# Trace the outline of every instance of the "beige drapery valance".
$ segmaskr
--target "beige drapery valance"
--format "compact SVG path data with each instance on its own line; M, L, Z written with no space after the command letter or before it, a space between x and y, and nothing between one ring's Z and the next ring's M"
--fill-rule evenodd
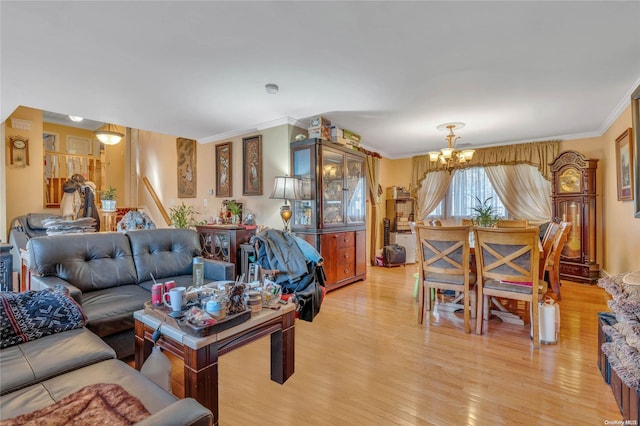
M543 177L547 180L551 181L551 173L549 165L559 153L559 145L560 141L546 141L540 142L518 144L476 149L472 160L468 162L466 167L481 166L511 165L518 164L527 164L537 167ZM428 172L444 169L439 162L430 162L429 155L413 156L413 165L412 186L414 189L419 187Z

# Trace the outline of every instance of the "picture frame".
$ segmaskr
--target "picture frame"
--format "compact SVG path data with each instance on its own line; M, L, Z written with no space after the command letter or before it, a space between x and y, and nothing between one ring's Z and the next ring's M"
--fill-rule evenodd
M632 94L631 97L632 125L632 134L634 163L633 167L634 173L632 177L634 184L633 190L634 198L634 217L640 219L640 86L638 86Z
M260 135L244 138L243 139L243 195L247 196L258 195L263 195L262 146L262 136Z
M183 138L176 138L177 156L177 198L196 198L197 194L197 180L196 182L197 172L196 168L197 162L196 157L197 143L195 140Z
M633 156L632 129L628 127L616 140L616 163L617 187L618 201L624 201L633 200Z
M226 142L215 145L215 163L216 177L215 181L216 189L216 197L231 197L233 192L232 177L232 142Z

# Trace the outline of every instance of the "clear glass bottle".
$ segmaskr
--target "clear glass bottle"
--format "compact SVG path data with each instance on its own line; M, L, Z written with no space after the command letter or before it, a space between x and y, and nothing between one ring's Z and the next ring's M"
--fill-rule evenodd
M193 272L192 270L193 286L199 288L203 286L204 282L204 265L202 257L194 257L193 260Z

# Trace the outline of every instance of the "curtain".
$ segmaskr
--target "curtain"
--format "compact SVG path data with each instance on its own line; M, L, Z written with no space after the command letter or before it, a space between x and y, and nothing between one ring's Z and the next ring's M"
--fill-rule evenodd
M378 227L377 223L378 203L379 172L380 162L378 157L371 155L366 155L366 177L368 192L368 197L371 203L370 228L371 232L370 243L370 264L375 267L376 264L376 253L377 233Z
M452 181L453 175L445 171L437 171L439 172L428 173L420 183L417 192L417 220L424 220L429 213L435 209L446 194Z
M511 214L520 219L527 219L533 223L539 223L548 222L551 217L551 183L542 176L536 167L525 164L497 166L484 167L486 174L499 198Z
M467 163L467 167L525 164L535 166L546 180L550 181L552 176L549 164L553 162L559 152L559 141L549 141L547 142L527 143L476 149L473 158ZM428 155L413 157L413 177L412 183L417 187L428 172L439 170L443 170L442 165L438 162L431 162Z

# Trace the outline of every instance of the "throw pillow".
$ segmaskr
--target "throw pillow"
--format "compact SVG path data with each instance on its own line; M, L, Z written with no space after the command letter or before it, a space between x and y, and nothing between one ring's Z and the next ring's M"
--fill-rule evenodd
M61 285L54 288L38 291L30 291L22 293L0 292L0 349L37 339L45 336L60 332L83 327L86 322L86 317L82 309L73 299L66 288Z

